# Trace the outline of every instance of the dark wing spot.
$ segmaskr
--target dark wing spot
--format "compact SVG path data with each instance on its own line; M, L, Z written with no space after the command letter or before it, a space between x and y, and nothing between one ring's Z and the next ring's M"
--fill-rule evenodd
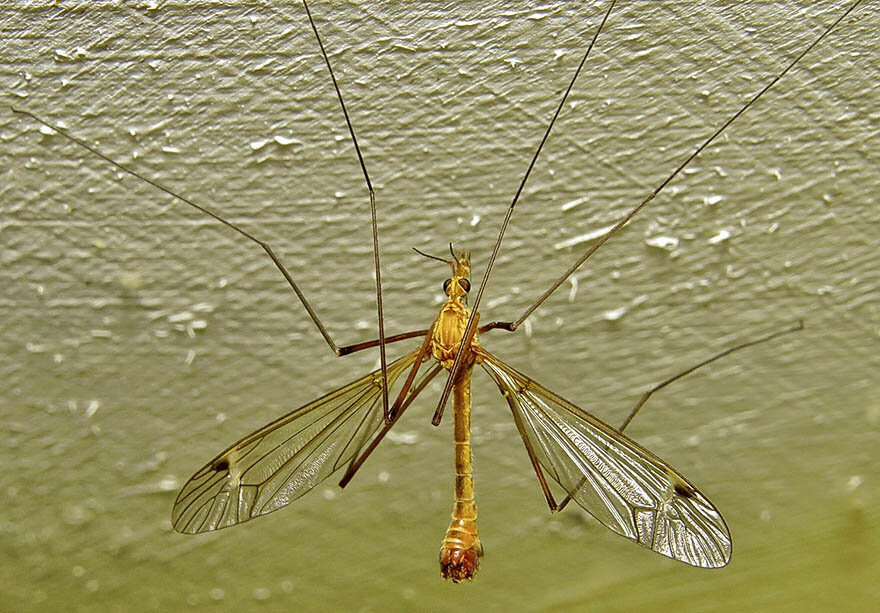
M212 468L215 472L224 472L229 470L230 465L228 459L224 457L219 459L213 463Z
M688 485L677 480L676 480L674 484L674 492L679 496L686 498L693 498L696 492Z
M681 477L678 475L668 467L666 467L666 471L669 483L672 487L672 491L676 495L681 497L690 499L696 497L696 490Z

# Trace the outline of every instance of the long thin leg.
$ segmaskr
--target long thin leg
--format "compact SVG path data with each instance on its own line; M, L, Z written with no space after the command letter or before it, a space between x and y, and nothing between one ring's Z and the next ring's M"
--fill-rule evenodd
M390 415L386 416L386 425L397 419L400 409L405 403L406 396L422 364L430 354L435 324L433 324L427 332L416 359L411 367L410 372L401 389L396 400L390 410Z
M462 340L460 344L459 353L461 351L461 347L470 347L473 341L474 334L477 329L478 328L474 327L470 329L470 333L469 334L467 328L466 329ZM439 403L432 418L432 424L437 427L441 422L443 412L445 405L444 403Z
M433 323L431 327L427 332L424 340L395 402L391 409L391 420L386 417L384 426L366 449L358 456L353 458L346 472L339 483L340 487L344 488L367 458L377 446L409 405L441 368L439 364L410 392L411 387L418 371L425 358L429 354L434 327Z
M799 320L797 324L789 328L728 348L709 358L704 360L697 364L653 386L645 392L618 429L621 433L629 425L641 408L654 393L681 378L710 363L741 349L769 341L783 335L798 331L803 330L804 326L803 321Z
M394 418L391 422L386 424L376 437L357 459L352 462L345 474L338 484L342 489L349 483L359 469L370 455L384 438L390 430L397 422L407 408L418 395L442 369L441 364L436 364L433 368L424 375L422 379L409 393L405 400L396 411Z
M653 386L645 392L618 429L621 433L628 426L644 404L654 393L706 365L739 350L769 341L783 335L805 329L803 321L799 320L797 324L788 328L775 332L753 340L744 342L724 350L676 374ZM551 511L556 512L561 511L571 499L570 493L554 508L551 503ZM577 491L585 484L585 477L574 490ZM542 487L545 491L546 497L546 483L542 482ZM539 479L543 478L539 474Z
M376 203L375 194L356 135L330 62L313 19L306 0L303 0L303 4L329 73L347 125L364 177L369 194L376 284L376 294L380 358L382 378L382 390L383 408L386 420L390 420L387 386L387 375L386 344L382 295L379 246Z
M376 339L341 347L339 349L339 355L342 356L357 352L368 348L375 347L381 344L381 339ZM387 345L399 341L426 335L429 330L419 330L385 337L384 344Z
M527 435L523 424L511 397L505 391L505 399L510 407L514 418L515 424L519 432L540 485L551 512L558 512L559 506L556 502L536 455L531 444L530 439Z
M551 119L508 208L474 301L472 307L472 312L462 337L467 338L473 335L478 309L496 258L500 248L503 238L516 205L533 168L566 101L587 59L615 4L615 0L612 0L603 18L581 60ZM463 342L459 348L440 398L432 423L438 425L460 366L465 345Z
M162 184L139 173L108 156L84 141L72 135L65 130L28 111L9 106L12 112L26 116L54 131L72 142L89 151L109 164L194 208L233 230L261 247L284 277L297 296L321 335L335 355L342 356L382 344L382 339L338 347L305 296L299 288L290 273L275 254L270 245L207 208L175 192ZM416 331L384 338L385 344L423 335L426 331Z
M864 0L857 0L816 38L813 42L791 61L786 68L782 71L716 130L659 185L643 200L623 217L573 264L530 306L525 310L517 320L510 322L493 322L492 329L499 328L514 331L561 285L594 253L615 234L662 190L732 123L746 111L787 73Z

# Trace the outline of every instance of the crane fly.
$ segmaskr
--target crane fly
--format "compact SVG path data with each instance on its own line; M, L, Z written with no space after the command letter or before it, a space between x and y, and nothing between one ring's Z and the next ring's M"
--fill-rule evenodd
M471 376L478 366L494 381L507 404L550 510L561 511L572 499L610 530L662 555L701 568L720 568L729 562L732 550L731 534L720 512L704 494L678 471L622 432L651 394L692 371L731 352L801 329L802 324L736 345L650 388L618 429L612 427L512 367L482 347L481 336L494 330L515 331L576 269L648 203L697 156L862 2L857 0L781 72L704 141L662 183L588 249L557 281L514 321L479 324L479 306L512 213L530 173L573 86L613 8L611 1L552 117L507 212L472 304L467 301L471 289L469 252L450 249L450 258L420 254L449 266L452 273L442 285L446 299L430 328L386 337L384 326L375 195L341 91L306 1L302 1L343 112L369 192L376 277L378 340L343 346L336 345L290 273L267 244L221 216L112 159L85 142L29 112L13 108L63 135L121 170L190 205L259 245L281 272L330 348L339 356L378 346L380 353L380 368L274 421L238 441L197 471L180 490L172 510L172 526L179 532L190 534L208 532L236 525L283 508L332 475L341 473L340 486L345 487L419 394L442 370L449 373L432 421L439 424L448 395L452 395L454 444L454 499L452 517L441 546L440 563L442 576L455 582L473 578L483 552L478 532L470 436ZM399 359L386 360L385 345L417 338L422 342ZM560 485L566 496L557 501L549 485ZM388 394L401 379L395 399Z
M391 423L384 421L381 401L382 381L380 369L316 400L245 437L205 465L180 490L172 511L173 528L184 533L206 532L232 526L287 506L333 473L344 471L340 485L344 487L418 394L443 369L449 370L462 346L462 367L453 384L453 416L455 482L452 518L441 546L440 563L443 577L457 582L474 577L482 552L476 521L477 517L472 470L470 428L472 369L478 365L494 380L508 405L551 511L559 511L572 499L612 531L666 556L698 567L715 568L728 564L732 546L729 531L718 509L677 470L625 435L506 364L480 345L479 333L496 329L492 323L479 329L466 340L465 331L472 311L464 303L470 288L470 253L453 253L449 263L452 274L442 285L447 298L419 347L387 365L387 381L391 385L406 372L410 371L391 409ZM567 497L557 504L548 484L548 476L565 490ZM432 358L437 363L414 384L420 366ZM761 342L797 328L792 328L749 343Z

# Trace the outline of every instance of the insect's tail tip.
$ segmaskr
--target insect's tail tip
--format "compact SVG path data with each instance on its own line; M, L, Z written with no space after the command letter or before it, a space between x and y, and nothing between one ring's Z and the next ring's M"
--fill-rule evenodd
M479 562L483 552L481 546L476 546L464 550L444 548L441 552L440 557L441 574L444 579L450 580L454 583L459 583L463 581L472 581L479 567Z

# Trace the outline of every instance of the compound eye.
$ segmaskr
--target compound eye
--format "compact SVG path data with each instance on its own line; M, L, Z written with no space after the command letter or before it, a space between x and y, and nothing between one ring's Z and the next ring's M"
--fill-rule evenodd
M462 290L466 292L470 292L471 286L469 279L465 278L459 278L458 283Z
M444 293L448 293L448 288L452 280L450 279L446 279L443 283L443 289Z

